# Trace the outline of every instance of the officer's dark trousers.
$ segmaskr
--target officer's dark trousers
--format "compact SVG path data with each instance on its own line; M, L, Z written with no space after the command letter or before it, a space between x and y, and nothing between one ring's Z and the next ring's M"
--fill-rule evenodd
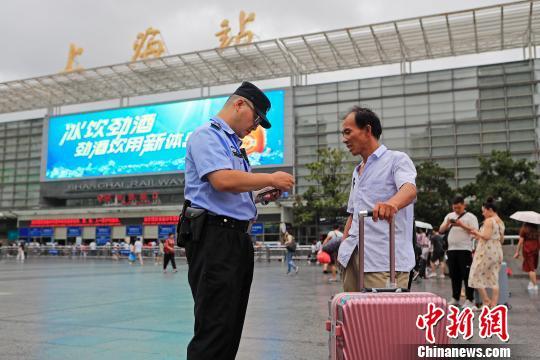
M250 236L244 232L207 224L205 232L199 241L191 241L186 246L186 254L189 266L188 278L195 304L194 312L195 316L194 336L188 346L187 353L187 360L223 360L234 359L238 350L248 303L249 294L253 275L254 259L254 251Z
M464 282L465 288L466 299L473 301L474 297L474 289L469 287L468 284L469 273L472 262L472 255L471 251L463 250L450 250L446 252L448 258L447 263L452 285L452 297L457 300L460 300L462 284Z

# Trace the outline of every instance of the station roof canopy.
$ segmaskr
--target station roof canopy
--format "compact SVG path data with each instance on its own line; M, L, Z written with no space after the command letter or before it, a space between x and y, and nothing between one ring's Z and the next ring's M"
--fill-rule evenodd
M259 80L289 77L387 64L407 62L535 46L540 43L540 0L530 0L427 16L261 41L249 44L165 56L160 58L100 67L21 80L0 83L0 113L6 113L175 91L238 83L244 80Z

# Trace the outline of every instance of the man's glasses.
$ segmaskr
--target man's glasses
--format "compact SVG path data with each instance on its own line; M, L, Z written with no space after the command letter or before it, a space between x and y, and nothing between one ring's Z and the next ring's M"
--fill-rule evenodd
M248 105L247 106L251 108L256 116L254 120L254 126L252 127L257 128L259 126L262 120L262 118L258 115L257 114L254 107L249 103L246 101L244 102Z

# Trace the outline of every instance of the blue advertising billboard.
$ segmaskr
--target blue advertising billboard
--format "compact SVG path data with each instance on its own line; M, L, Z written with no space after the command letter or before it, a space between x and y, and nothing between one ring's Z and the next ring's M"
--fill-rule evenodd
M126 236L142 236L143 234L143 229L142 225L127 225L126 228Z
M112 230L110 226L97 226L96 229L96 237L101 236L106 236L110 237L111 235Z
M174 225L158 225L158 239L164 239L168 238L169 234L171 233L176 235L176 226Z
M264 224L262 223L253 223L251 229L251 235L263 235L264 233Z
M211 98L152 105L123 108L85 113L49 117L48 122L48 130L46 164L44 180L72 179L103 176L130 175L150 173L176 172L185 170L186 145L190 135L197 127L205 123L221 109L228 97ZM267 115L272 125L270 129L259 128L243 139L243 146L248 154L252 166L265 165L281 165L284 161L284 108L285 90L275 90L265 92L271 102L272 106Z
M50 227L45 227L41 228L41 236L44 237L53 237L54 235L54 228Z
M67 227L67 237L77 237L82 236L82 228L80 227Z

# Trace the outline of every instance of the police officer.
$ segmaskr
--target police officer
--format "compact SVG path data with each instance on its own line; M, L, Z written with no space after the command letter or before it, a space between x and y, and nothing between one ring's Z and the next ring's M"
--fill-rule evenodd
M186 244L186 254L189 268L188 277L195 304L195 318L194 335L187 349L187 359L234 359L238 350L247 307L254 266L254 251L248 229L257 214L255 200L260 198L255 191L269 187L278 189L271 194L265 195L264 201L274 201L282 192L292 188L294 180L290 174L280 171L272 173L251 173L251 168L244 149L240 148L241 140L260 125L267 129L272 127L266 116L271 105L269 100L259 88L248 82L243 82L216 116L193 132L188 141L185 163L185 197L191 204L191 208L206 210L204 226L196 225L198 229Z

